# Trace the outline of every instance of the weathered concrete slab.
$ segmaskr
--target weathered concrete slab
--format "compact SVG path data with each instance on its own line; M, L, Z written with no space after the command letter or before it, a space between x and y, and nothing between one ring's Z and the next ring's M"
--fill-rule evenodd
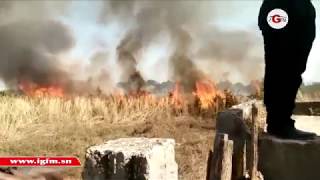
M260 100L253 100L233 106L230 110L235 109L239 109L242 111L241 116L242 120L246 123L248 127L251 127L252 109L252 105L255 104L255 105L258 109L257 123L259 131L265 131L266 127L266 110L262 101ZM227 111L229 111L228 109Z
M320 173L319 169L320 159L320 137L312 141L285 140L279 139L268 135L264 135L259 138L259 168L262 172L263 175L266 180L316 180L320 179Z
M90 147L87 151L86 156L85 168L83 174L83 178L86 180L161 180L178 180L178 168L175 159L175 154L174 147L175 143L173 139L147 138L122 138L115 140L109 141L104 144Z

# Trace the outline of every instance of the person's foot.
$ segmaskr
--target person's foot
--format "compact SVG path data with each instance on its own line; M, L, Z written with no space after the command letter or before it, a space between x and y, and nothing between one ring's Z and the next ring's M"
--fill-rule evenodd
M313 140L317 136L315 133L302 131L303 130L299 130L294 127L290 127L288 128L274 129L268 128L267 131L269 134L277 137L283 139L301 140Z

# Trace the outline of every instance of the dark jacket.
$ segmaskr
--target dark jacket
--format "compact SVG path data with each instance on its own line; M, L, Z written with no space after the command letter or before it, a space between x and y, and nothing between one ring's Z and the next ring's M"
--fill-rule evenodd
M316 13L313 5L310 0L264 0L260 10L258 22L260 30L264 32L277 32L281 31L284 32L288 32L294 36L299 35L305 36L306 35L311 37L307 39L314 39L315 35L315 19ZM269 12L275 8L279 8L287 12L289 19L287 26L281 30L277 30L270 27L267 22L267 16Z

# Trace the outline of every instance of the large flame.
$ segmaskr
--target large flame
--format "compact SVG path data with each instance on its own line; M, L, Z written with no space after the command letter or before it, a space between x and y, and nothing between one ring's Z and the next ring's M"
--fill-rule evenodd
M212 81L208 79L205 79L201 80L197 80L194 86L194 91L192 92L193 98L193 100L194 98L196 103L194 105L193 110L195 108L199 110L218 110L222 104L223 106L226 101L226 97L223 91L220 91L216 86L213 81ZM170 94L170 101L173 106L178 109L182 109L187 104L191 105L190 104L191 102L189 97L188 94L184 94L183 89L181 86L181 84L177 82L173 90Z
M205 79L207 80L200 80L196 82L195 87L193 94L198 101L200 108L206 110L211 108L215 108L220 105L220 101L225 99L225 96L223 92L218 89L212 81Z
M61 86L57 85L39 85L34 83L30 81L20 81L19 86L18 88L25 94L29 96L35 96L39 97L43 96L62 97L64 96L64 90Z
M138 99L145 103L164 107L168 105L173 107L178 112L182 112L186 110L191 110L197 112L203 112L202 110L206 110L204 112L219 111L222 105L223 108L226 104L228 97L226 93L218 89L213 81L204 78L203 80L198 80L194 85L194 92L190 93L183 92L183 86L178 82L175 83L174 89L170 92L169 96L162 97L158 97L149 92L144 90L132 91L125 93L121 91L117 92L115 91L111 96L119 101L119 105L124 104L123 101L135 101L135 99ZM30 96L43 97L41 96L64 97L65 95L64 88L61 86L52 84L50 85L40 85L32 82L24 80L19 82L19 90L23 92L25 95Z

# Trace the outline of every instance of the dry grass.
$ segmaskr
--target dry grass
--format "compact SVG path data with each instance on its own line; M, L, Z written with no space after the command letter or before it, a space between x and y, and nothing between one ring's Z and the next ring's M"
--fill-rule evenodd
M177 113L173 109L169 102L165 100L159 104L157 100L143 98L123 99L115 97L97 98L99 97L76 97L68 99L54 98L38 98L7 96L0 96L0 155L52 155L57 156L67 155L78 156L83 163L85 149L90 145L102 143L104 141L121 137L130 137L134 136L155 137L174 138L176 141L176 158L179 165L179 173L180 179L187 180L196 180L205 179L207 154L212 143L214 134L213 119L212 117L205 119L188 114L187 112ZM80 179L81 168L74 168L68 170L66 174L73 179Z

